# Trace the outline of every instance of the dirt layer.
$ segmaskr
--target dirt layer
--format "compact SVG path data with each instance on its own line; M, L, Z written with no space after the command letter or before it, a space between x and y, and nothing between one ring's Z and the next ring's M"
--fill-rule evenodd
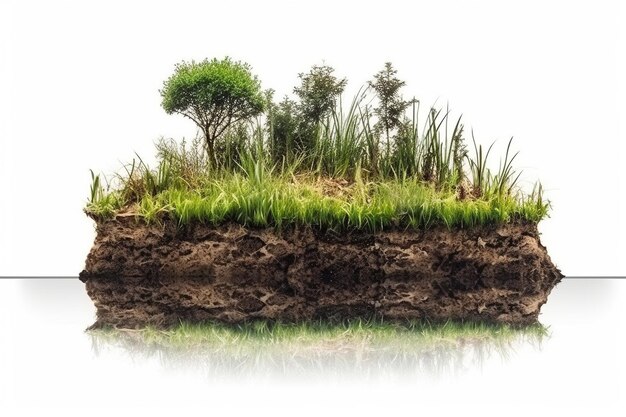
M146 326L168 327L183 321L201 322L206 320L233 323L257 319L287 322L318 320L338 321L355 318L373 318L395 321L411 319L446 320L465 320L524 325L534 323L551 290L563 278L540 242L536 224L514 223L466 229L450 229L439 227L417 231L396 230L376 233L350 233L341 235L304 228L277 231L273 229L249 229L236 224L213 226L197 224L180 229L171 220L159 225L150 225L128 216L97 222L97 236L80 276L97 309L96 327L107 326L134 328Z

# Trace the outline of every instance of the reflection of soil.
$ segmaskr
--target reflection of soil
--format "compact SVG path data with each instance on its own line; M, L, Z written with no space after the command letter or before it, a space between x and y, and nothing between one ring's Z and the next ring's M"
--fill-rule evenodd
M489 357L496 356L506 360L519 347L526 344L540 350L543 336L539 334L521 334L500 340L496 338L455 339L415 342L420 338L414 334L400 334L394 339L379 340L366 333L358 338L350 340L340 338L300 341L296 338L290 341L275 341L270 338L252 341L228 342L218 339L210 343L187 346L169 343L165 340L148 340L138 331L117 331L113 333L95 331L90 333L94 352L98 355L105 355L111 351L120 351L134 358L148 359L157 357L165 368L199 371L211 379L219 379L235 377L276 377L281 378L342 376L364 378L402 378L423 374L434 376L462 373L469 369L480 367Z
M196 322L207 320L235 323L257 318L290 322L374 317L389 320L421 319L440 320L468 320L518 324L534 323L552 288L559 282L562 276L552 263L540 241L535 224L519 223L461 229L438 227L416 231L386 231L373 234L320 232L307 228L278 231L271 229L250 229L234 224L211 226L197 224L180 229L169 220L162 225L149 225L128 217L98 222L98 234L81 277L97 307L97 325L111 325L119 327L166 326L177 324L180 320Z

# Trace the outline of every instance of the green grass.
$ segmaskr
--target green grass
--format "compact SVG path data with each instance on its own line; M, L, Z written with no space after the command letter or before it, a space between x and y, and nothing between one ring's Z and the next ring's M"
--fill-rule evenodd
M161 214L168 213L182 224L197 222L216 224L232 221L245 225L259 227L273 226L280 227L291 224L309 225L336 230L359 229L374 231L390 227L418 227L439 224L467 227L488 223L504 222L516 217L538 222L545 214L545 207L532 200L522 203L505 196L488 200L471 200L459 201L454 194L439 192L414 180L390 181L353 185L344 194L337 196L327 195L323 185L311 179L291 181L284 178L272 178L261 183L240 174L235 174L208 181L200 190L168 189L154 196L145 195L136 208L136 213L149 221L159 220Z
M441 224L451 227L470 227L483 224L505 222L515 219L522 219L537 222L546 215L547 205L537 198L518 199L508 194L496 195L490 198L460 200L454 192L437 190L412 178L400 180L383 180L376 182L356 182L345 185L332 181L309 176L301 177L278 176L261 170L254 176L237 173L223 173L220 177L208 179L198 188L170 187L153 194L147 193L126 208L150 222L162 220L166 216L170 216L181 224L196 222L218 224L231 221L250 226L261 227L274 226L279 228L291 224L309 225L321 228L339 230L354 229L374 231L392 227L426 227L436 224ZM111 215L124 206L123 191L109 193L95 203L91 203L87 209L92 213L104 217Z
M294 324L271 323L263 321L231 326L213 323L194 324L182 323L177 327L167 330L150 327L139 330L122 330L112 329L92 330L91 333L104 337L115 337L132 334L141 339L144 343L177 346L211 345L224 347L235 346L257 346L270 345L297 346L325 344L329 346L338 343L355 343L366 341L370 344L386 344L391 341L405 343L409 345L421 345L452 344L485 341L504 343L512 341L521 337L540 341L549 334L547 328L540 324L521 327L470 322L466 323L456 322L432 323L415 321L402 324L384 323L377 321L354 320L338 324L332 324L321 322Z
M259 322L236 326L213 324L183 324L170 330L150 328L138 330L93 330L89 332L96 353L120 348L132 356L138 355L142 358L157 357L160 363L176 367L187 366L213 376L255 375L266 376L281 374L303 374L307 376L356 373L367 378L378 375L398 376L424 372L440 373L450 371L462 371L467 363L480 363L495 354L505 360L521 343L537 347L548 336L548 330L540 324L519 328L502 325L451 322L436 324L421 322L410 322L402 325L370 321L355 320L341 324L329 324L321 322L302 324L273 324Z
M463 126L459 118L448 128L449 111L430 109L421 133L418 125L420 109L414 105L411 119L407 119L407 129L397 136L394 143L383 143L373 130L369 107L361 105L365 96L360 92L345 113L340 102L334 113L316 128L313 148L301 153L275 154L271 123L263 124L261 120L249 125L240 125L226 134L217 145L221 157L216 166L208 163L201 137L190 144L161 140L157 145L157 168L152 169L139 157L124 167L123 173L107 181L93 174L87 213L96 218L109 218L121 212L133 214L150 222L172 218L181 224L196 222L211 224L234 222L253 227L283 227L296 224L340 231L353 229L373 231L389 228L421 228L437 225L451 227L467 227L520 220L538 222L548 214L549 203L544 200L542 187L537 184L529 194L517 187L520 172L515 171L512 164L517 154L512 153L510 140L497 170L492 172L489 167L493 146L486 150L474 140L474 154L468 152L463 141Z

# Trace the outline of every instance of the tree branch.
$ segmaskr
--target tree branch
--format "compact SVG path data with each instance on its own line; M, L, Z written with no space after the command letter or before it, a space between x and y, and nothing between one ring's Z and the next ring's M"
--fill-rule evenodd
M175 111L175 113L177 113L192 120L196 125L201 126L203 125L198 121L198 120L188 113L184 111Z

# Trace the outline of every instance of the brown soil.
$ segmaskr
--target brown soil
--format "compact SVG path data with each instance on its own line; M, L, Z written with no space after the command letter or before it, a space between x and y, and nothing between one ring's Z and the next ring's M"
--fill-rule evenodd
M179 230L171 220L162 225L148 225L131 217L120 217L98 222L96 240L80 276L97 308L96 327L107 325L118 327L171 326L182 320L195 322L208 320L232 323L260 319L294 322L320 319L333 321L354 318L376 318L393 321L410 319L483 321L521 325L535 323L551 289L563 278L540 243L536 224L516 223L476 228L451 230L441 227L417 231L388 231L372 234L360 232L339 235L305 228L277 231L273 229L248 229L234 223L216 227L197 224Z

